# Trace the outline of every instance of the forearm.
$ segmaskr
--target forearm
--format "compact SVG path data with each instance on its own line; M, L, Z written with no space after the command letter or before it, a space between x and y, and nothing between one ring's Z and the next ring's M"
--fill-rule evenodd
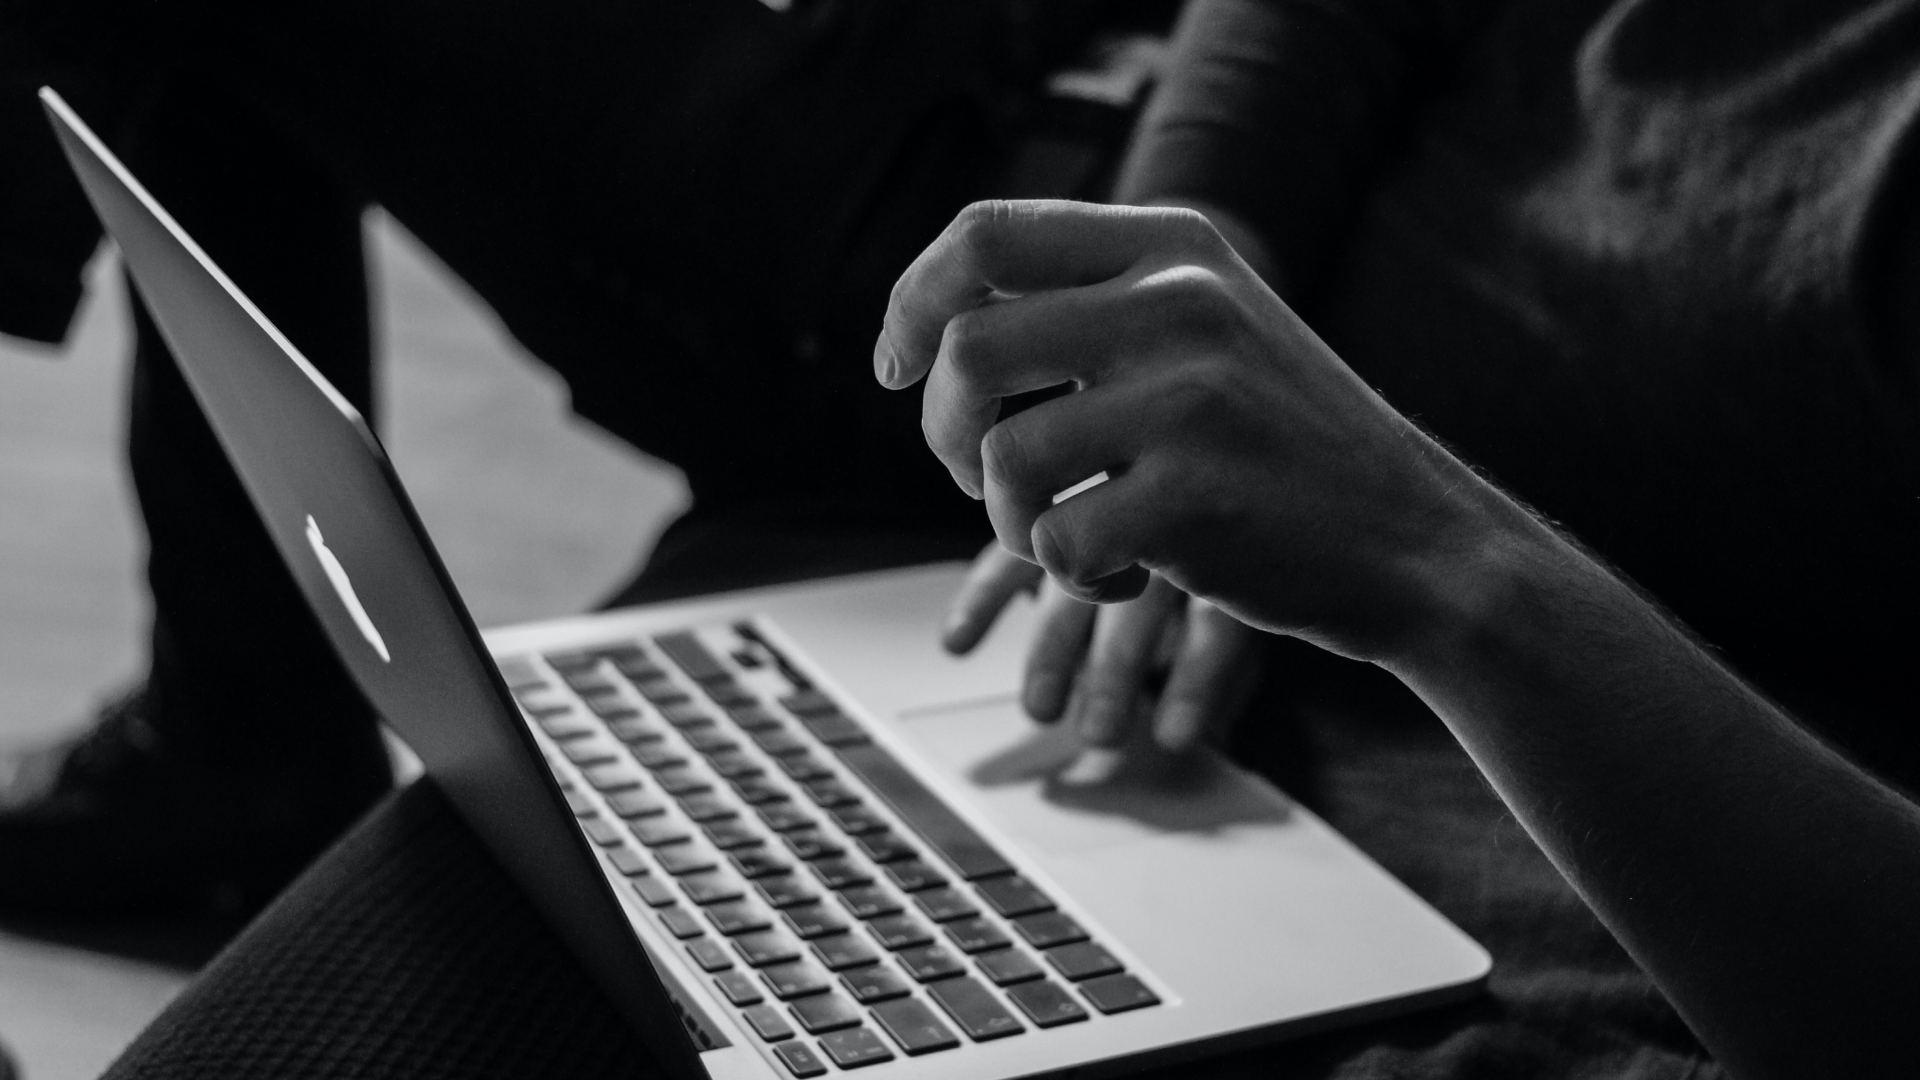
M1529 520L1504 522L1438 593L1437 618L1419 641L1384 662L1439 712L1536 840L1724 1062L1740 1076L1875 1075L1906 1052L1901 1031L1920 995L1920 924L1910 909L1920 890L1920 810L1821 744L1731 674L1634 591L1545 527Z

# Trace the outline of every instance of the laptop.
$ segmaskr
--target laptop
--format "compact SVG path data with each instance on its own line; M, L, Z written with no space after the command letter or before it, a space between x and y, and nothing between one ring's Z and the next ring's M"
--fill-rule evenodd
M1074 785L1061 772L1080 752L1067 733L1025 719L1015 693L1032 611L1016 606L977 654L957 660L937 647L937 624L963 567L944 564L478 632L376 438L353 409L204 254L51 89L40 94L70 161L310 607L363 691L673 1076L686 1080L864 1075L987 1080L1069 1071L1090 1075L1131 1070L1474 995L1491 967L1486 952L1328 827L1262 779L1205 753L1170 775Z

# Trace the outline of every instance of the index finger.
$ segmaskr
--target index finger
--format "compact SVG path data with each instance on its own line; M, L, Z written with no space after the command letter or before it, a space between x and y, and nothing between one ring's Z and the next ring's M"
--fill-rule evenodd
M907 269L893 288L874 356L875 377L891 390L907 387L925 375L934 362L947 321L983 302L996 291L1016 294L1091 284L1121 275L1147 253L1216 236L1204 217L1193 211L1162 207L1130 207L1056 201L985 201L968 206Z

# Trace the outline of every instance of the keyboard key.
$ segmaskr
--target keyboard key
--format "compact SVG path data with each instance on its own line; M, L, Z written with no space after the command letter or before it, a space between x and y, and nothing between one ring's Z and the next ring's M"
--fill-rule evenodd
M845 932L851 924L837 912L823 904L812 903L799 905L785 909L781 914L788 927L799 937L806 940Z
M1051 965L1069 980L1077 982L1123 970L1123 965L1105 949L1097 943L1088 941L1059 946L1046 950L1043 954Z
M696 681L703 682L730 678L727 672L712 656L690 630L655 637L654 642L683 672Z
M598 808L591 796L575 788L569 787L563 790L564 797L570 809L579 817L584 818L593 817L598 814Z
M834 775L832 770L810 754L803 753L780 758L777 763L782 772L792 780L803 781Z
M799 944L782 931L777 930L754 931L732 938L732 946L751 967L763 967L774 964L783 964L798 959L801 955Z
M663 742L649 742L631 746L630 750L636 761L649 770L657 770L685 765L688 759L685 755L675 748L667 745Z
M715 869L718 863L714 854L703 845L687 843L662 847L654 849L654 857L662 870L676 877Z
M955 1022L968 1037L976 1041L987 1041L1020 1033L1026 1029L997 999L994 995L977 981L968 976L936 982L928 988L928 994Z
M781 908L818 901L820 893L808 882L796 875L790 874L756 879L753 886L772 907Z
M729 750L716 753L709 758L709 765L718 776L730 781L763 775L764 771L755 760L742 752Z
M774 1042L791 1038L795 1032L783 1016L771 1005L762 1004L748 1007L742 1010L743 1017L763 1041Z
M828 1071L824 1060L807 1044L797 1041L788 1041L775 1044L773 1052L792 1075L800 1080L820 1076Z
M807 829L788 833L782 839L789 850L799 859L810 860L841 855L846 850L827 834L817 829Z
M733 967L732 959L722 944L712 939L704 937L689 943L686 947L689 954L697 965L709 973L728 970Z
M790 862L763 846L740 849L730 852L729 857L735 867L743 876L750 879L788 873L792 867Z
M872 1006L874 1017L881 1027L910 1056L950 1049L959 1045L959 1040L925 1003L910 997L885 1002Z
M1008 875L975 882L975 888L994 910L1003 917L1012 918L1033 913L1054 910L1054 903L1029 882L1017 875Z
M692 821L703 823L736 816L738 812L732 804L723 798L711 792L698 792L682 797L679 801L682 809Z
M585 700L589 709L602 719L608 721L636 718L641 714L619 697L593 697Z
M712 904L704 909L707 919L719 933L728 936L767 929L772 925L770 917L759 905L745 900L738 900Z
M814 861L809 864L815 876L829 889L838 889L853 885L865 884L871 881L871 875L860 865L847 858L832 857Z
M690 768L668 768L655 773L656 781L661 789L672 795L677 796L703 791L711 790L712 784L703 774Z
M665 738L665 729L653 723L635 717L621 719L610 722L607 726L614 736L630 746L661 741Z
M1042 977L1045 970L1032 958L1017 947L975 955L974 962L987 977L998 986L1004 987Z
M850 886L840 891L839 898L843 906L858 919L867 920L901 911L901 905L888 890L875 885Z
M572 763L583 768L588 766L616 761L617 756L611 744L597 739L579 739L560 744L561 752Z
M840 977L843 984L856 1000L868 1004L904 996L910 993L912 985L889 965L876 964L843 972Z
M755 809L767 827L777 832L787 832L800 829L814 828L816 822L810 815L800 808L790 803L777 803L758 806Z
M837 748L841 762L850 768L965 879L974 880L1012 872L1014 868L971 827L881 747L870 743Z
M755 695L741 686L729 676L704 683L702 688L712 700L723 707L741 707L755 704L758 700Z
M620 817L628 819L651 816L664 813L665 805L661 800L643 792L633 791L625 791L611 794L607 800L609 808Z
M705 931L698 918L688 909L676 905L663 908L657 914L669 933L678 938L685 939L703 936Z
M622 675L634 683L641 683L668 678L665 669L636 653L629 655L609 658Z
M635 789L644 785L642 775L628 763L615 762L587 767L582 772L583 779L592 787L601 792L613 792Z
M710 727L715 723L712 714L694 704L689 699L657 705L661 715L667 722L677 728L684 729Z
M857 804L860 800L858 795L839 781L836 777L821 777L801 784L802 789L815 804L825 808Z
M743 1007L760 1003L764 1000L757 983L746 973L738 971L730 971L715 977L713 981L723 995L736 1007Z
M596 816L595 817L580 819L580 824L589 837L597 844L606 847L612 847L622 844L625 838L618 824Z
M891 831L873 831L857 837L856 842L865 854L876 863L884 863L916 857L918 853L913 846Z
M750 732L750 737L764 752L776 758L809 751L809 744L781 726L782 727L766 727Z
M1087 939L1087 934L1080 925L1064 913L1048 912L1012 920L1013 926L1027 942L1037 948L1044 949Z
M658 708L689 701L689 696L675 683L668 679L654 680L635 680L635 688Z
M989 920L977 916L944 923L942 929L955 946L969 954L985 952L1002 948L1010 944L1008 936Z
M896 953L897 960L907 972L920 982L929 982L964 973L965 967L955 954L938 943L907 948Z
M1104 1014L1112 1014L1159 1004L1161 1000L1138 979L1131 974L1117 973L1092 978L1081 984L1079 988L1082 994Z
M918 891L911 895L911 899L927 916L937 922L978 915L979 909L963 894L951 886Z
M615 868L624 874L631 876L649 873L650 867L640 853L626 846L609 848L607 853Z
M884 948L896 951L900 949L928 943L933 940L930 932L920 920L908 914L878 916L868 922L868 931Z
M816 713L838 711L833 701L817 690L809 688L800 690L793 694L779 699L781 705L797 715L808 715Z
M750 733L783 727L782 721L761 707L749 697L749 699L727 708L728 715L740 729Z
M848 933L820 938L811 942L810 947L816 956L829 970L840 971L873 963L880 958L880 954L863 939Z
M646 904L652 907L660 907L677 902L678 898L669 884L663 879L650 875L634 876L630 881L630 885Z
M707 756L730 751L736 751L739 747L739 743L717 727L705 727L684 732L685 742L696 751Z
M710 843L723 851L764 843L764 837L758 830L736 818L729 818L710 822L702 828Z
M596 733L600 726L584 718L573 715L569 712L541 718L538 722L548 736L557 741L588 737Z
M789 1004L788 1009L807 1033L816 1035L858 1025L863 1018L860 1008L838 992L830 990L825 993L801 998Z
M680 888L692 902L701 906L741 899L745 894L745 889L731 875L723 873L698 873L679 878Z
M892 1060L895 1056L882 1041L868 1029L863 1026L830 1033L820 1038L820 1047L834 1063L845 1070Z
M854 805L829 810L829 816L841 830L850 836L856 836L869 832L886 829L888 824L880 817L864 806Z
M883 864L882 870L893 883L904 891L909 892L946 885L948 879L932 866L919 859L915 858Z
M762 776L752 776L735 779L731 782L734 790L742 801L750 805L756 805L787 800L789 796L785 788Z
M599 665L602 659L596 654L569 651L560 653L549 654L544 657L548 665L564 678L568 675L591 671Z
M814 737L829 746L840 748L869 742L868 736L858 722L843 714L836 712L802 717L801 722Z
M1048 980L1041 979L1012 986L1004 992L1028 1017L1037 1027L1046 1028L1087 1020L1088 1013L1064 989Z
M815 964L806 959L792 962L772 965L760 971L760 977L776 997L784 1001L824 991L830 987L829 976Z

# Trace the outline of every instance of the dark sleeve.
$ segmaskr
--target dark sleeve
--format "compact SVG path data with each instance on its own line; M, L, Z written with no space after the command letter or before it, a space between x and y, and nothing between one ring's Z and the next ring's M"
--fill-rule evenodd
M1133 203L1172 198L1196 199L1236 213L1265 241L1287 281L1312 280L1343 229L1353 205L1420 101L1433 93L1452 59L1500 0L1192 0L1176 34L1174 59L1137 132L1119 183L1118 200Z

